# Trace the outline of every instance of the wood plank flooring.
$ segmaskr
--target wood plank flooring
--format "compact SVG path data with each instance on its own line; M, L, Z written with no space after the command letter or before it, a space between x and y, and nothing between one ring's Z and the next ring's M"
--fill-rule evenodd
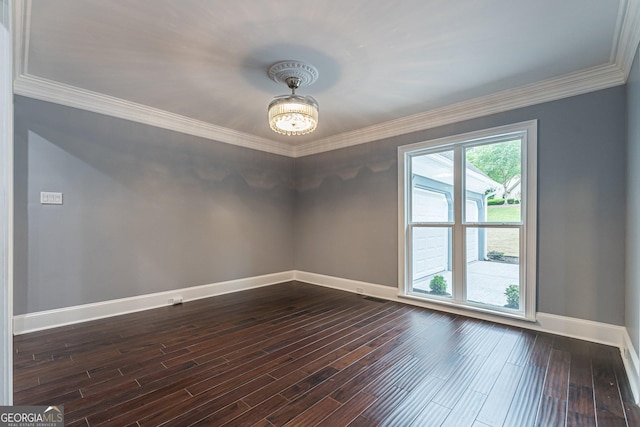
M73 426L397 426L518 426L640 426L640 409L634 405L618 349L611 347L515 328L391 302L380 302L352 294L295 282L288 283L15 337L14 382L16 405L64 405L66 425Z

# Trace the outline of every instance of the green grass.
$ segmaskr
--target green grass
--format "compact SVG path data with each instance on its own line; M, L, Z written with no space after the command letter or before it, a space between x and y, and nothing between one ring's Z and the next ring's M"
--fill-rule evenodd
M502 206L489 206L487 209L488 222L497 222L501 223L506 222L520 222L520 205L504 205Z

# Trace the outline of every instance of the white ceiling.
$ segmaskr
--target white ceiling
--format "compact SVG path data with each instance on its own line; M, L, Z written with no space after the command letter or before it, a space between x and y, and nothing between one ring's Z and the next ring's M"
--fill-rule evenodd
M283 153L306 146L318 151L428 127L433 114L452 116L449 120L490 112L504 104L505 109L624 83L638 40L638 0L319 0L108 0L16 0L16 93L154 124L241 145ZM320 123L315 133L301 137L280 136L271 131L267 123L267 105L274 96L289 93L287 88L270 80L266 70L275 62L291 59L310 62L319 70L318 82L297 92L315 97L320 105Z

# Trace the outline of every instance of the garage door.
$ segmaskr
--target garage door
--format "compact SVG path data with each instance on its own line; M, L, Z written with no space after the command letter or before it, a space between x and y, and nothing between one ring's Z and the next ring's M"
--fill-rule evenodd
M417 280L436 273L448 270L449 252L449 228L426 228L414 227L413 232L413 279ZM449 209L447 201L444 194L422 189L414 188L412 201L413 205L413 219L417 222L447 222Z

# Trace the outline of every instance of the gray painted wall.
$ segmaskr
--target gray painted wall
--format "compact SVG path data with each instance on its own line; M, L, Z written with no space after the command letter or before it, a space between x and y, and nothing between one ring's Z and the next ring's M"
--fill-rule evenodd
M625 267L625 158L626 148L624 86L294 160L21 97L16 97L16 243L15 312L20 314L294 269L397 287L397 146L532 119L539 119L538 311L616 324L624 325ZM39 191L62 191L64 206L40 206Z
M295 166L295 179L297 191L295 210L295 268L299 270L397 287L397 146L533 119L539 119L538 180L538 311L620 325L624 324L625 268L625 204L626 196L625 173L625 86L516 110L371 143L297 159Z
M101 115L17 96L15 100L15 217L15 314L20 314L291 270L293 266L293 159L212 141ZM39 204L40 191L63 192L63 206Z
M626 290L625 325L637 354L640 348L640 220L640 174L640 55L636 53L627 83L627 139L628 143L627 166L627 229L626 264Z

